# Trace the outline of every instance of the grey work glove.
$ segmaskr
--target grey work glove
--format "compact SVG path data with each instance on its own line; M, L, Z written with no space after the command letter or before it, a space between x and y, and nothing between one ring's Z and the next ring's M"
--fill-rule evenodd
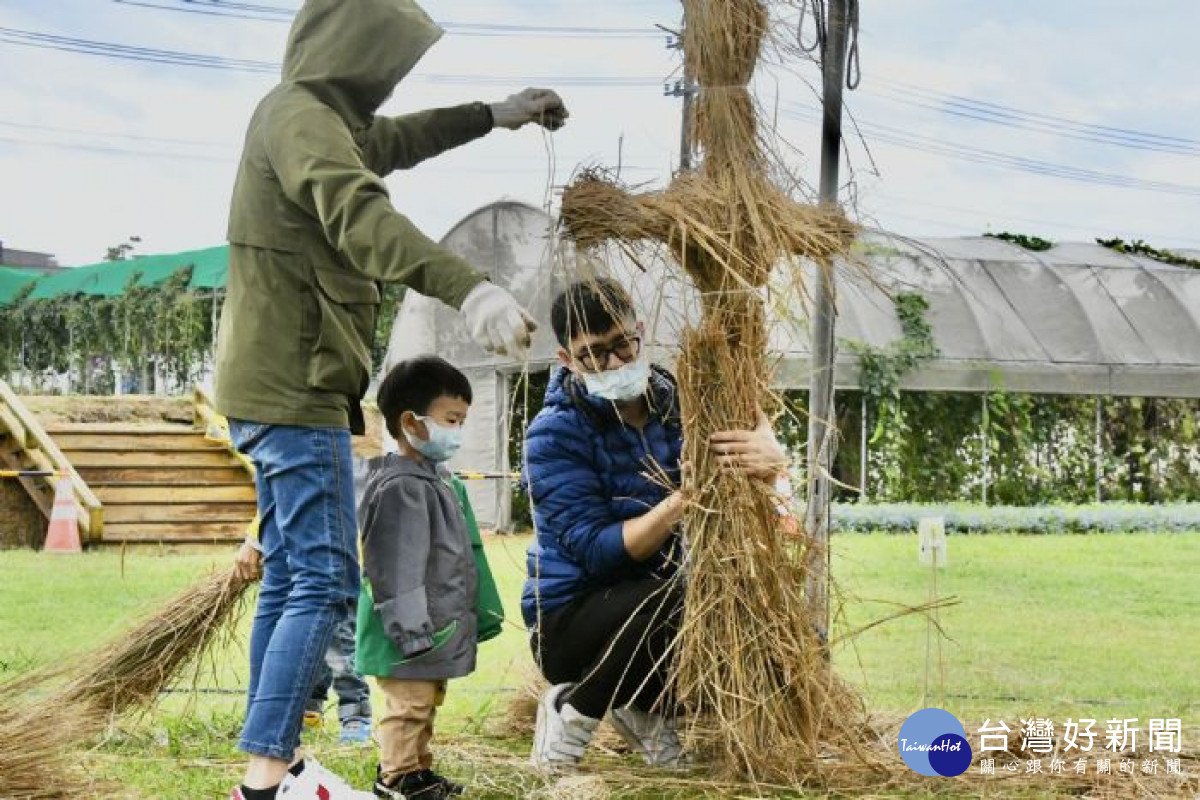
M515 130L531 122L536 122L552 132L562 128L570 114L561 99L553 90L533 88L528 88L502 101L490 105L495 126Z
M460 309L471 336L481 347L493 353L518 358L524 355L531 343L531 335L537 328L537 324L508 291L488 281L482 281L468 294Z

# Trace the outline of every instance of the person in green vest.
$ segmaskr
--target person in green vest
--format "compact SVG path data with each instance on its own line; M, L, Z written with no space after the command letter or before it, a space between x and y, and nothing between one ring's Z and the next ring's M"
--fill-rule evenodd
M370 382L371 350L384 283L400 283L460 311L468 334L485 349L520 358L536 325L514 297L465 260L434 242L393 206L384 178L502 129L515 130L532 123L557 131L569 116L561 98L547 89L526 89L496 103L475 102L388 118L377 112L444 32L413 0L305 0L291 27L280 82L261 100L249 122L232 195L228 229L230 269L216 352L215 399L218 411L228 418L233 445L254 462L262 536L262 578L249 645L248 703L238 748L250 756L240 785L231 789L230 800L374 800L298 750L304 710L335 627L353 608L360 590L350 436L365 429L360 403Z
M374 791L379 798L437 800L462 794L464 787L434 772L430 745L437 708L443 703L448 679L464 677L475 670L477 642L499 635L504 616L499 596L486 561L474 516L463 485L444 466L460 447L463 427L473 395L467 376L441 357L423 356L398 363L381 381L377 402L390 435L396 440L400 451L369 461L365 490L358 511L362 531L363 579L358 605L356 660L359 672L374 677L386 701L377 732L381 754Z

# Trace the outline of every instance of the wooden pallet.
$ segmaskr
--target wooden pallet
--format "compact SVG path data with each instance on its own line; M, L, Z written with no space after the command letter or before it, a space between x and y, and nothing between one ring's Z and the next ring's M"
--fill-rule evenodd
M252 477L240 460L221 443L208 440L202 431L184 424L88 423L50 423L45 429L100 501L105 515L101 545L158 543L220 543L241 541L254 515L256 496Z

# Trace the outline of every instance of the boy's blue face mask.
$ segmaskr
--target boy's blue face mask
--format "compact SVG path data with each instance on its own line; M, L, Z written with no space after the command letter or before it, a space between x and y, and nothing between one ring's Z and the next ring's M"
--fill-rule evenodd
M423 421L430 439L422 439L404 430L403 432L409 444L416 450L432 462L437 463L447 461L453 457L461 447L462 442L463 430L461 426L452 427L440 425L427 416L414 415L417 420Z

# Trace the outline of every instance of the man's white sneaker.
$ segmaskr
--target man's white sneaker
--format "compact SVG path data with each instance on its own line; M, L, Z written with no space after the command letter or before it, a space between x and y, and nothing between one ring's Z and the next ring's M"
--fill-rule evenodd
M671 722L662 715L644 712L632 707L626 707L610 711L610 722L625 741L635 752L641 755L650 766L672 769L685 769L691 766L690 758L685 752L677 732Z
M307 756L304 760L304 767L298 776L288 774L281 783L278 793L279 800L376 800L373 793L354 790L345 780L330 771L313 758Z
M560 710L557 706L562 694L572 688L572 684L559 684L548 689L539 702L531 759L534 766L543 769L552 769L575 766L579 763L601 720L585 716L568 703L563 703Z

